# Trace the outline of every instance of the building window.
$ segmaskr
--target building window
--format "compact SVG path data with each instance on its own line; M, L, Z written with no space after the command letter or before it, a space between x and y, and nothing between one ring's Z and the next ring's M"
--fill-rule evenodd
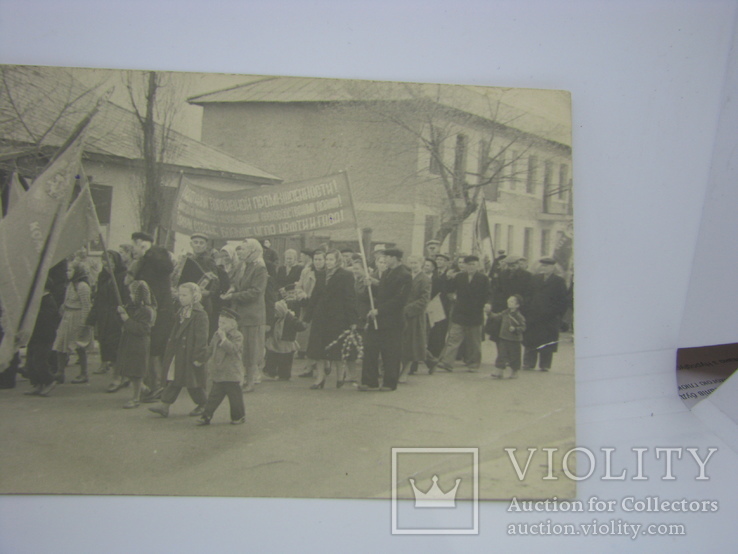
M429 171L431 174L440 175L443 169L444 149L443 136L439 129L432 125L431 125L430 130L431 138L430 136L431 145Z
M530 259L531 257L531 246L533 230L532 228L526 227L524 231L523 257Z
M95 207L98 220L101 226L106 226L110 224L111 220L113 187L111 186L95 184L90 184L90 191Z
M558 196L560 200L565 200L569 184L568 185L569 177L569 168L568 164L562 163L559 168L559 187Z
M497 155L492 158L489 157L489 149L486 152L487 157L484 163L484 173L481 178L485 184L484 188L485 198L495 202L499 201L500 191L502 185L503 173L505 166L505 156L504 151L500 151Z
M496 249L500 249L502 242L502 233L501 224L495 224L494 226L493 247ZM495 256L498 254L495 252Z
M544 164L543 189L543 213L550 213L550 200L553 194L551 190L553 178L553 163L548 160Z
M541 231L541 256L544 257L549 255L550 251L550 230L545 229Z
M426 215L425 218L424 241L426 244L429 240L434 239L438 229L440 222L439 216L433 215Z
M90 194L92 198L100 228L101 234L108 241L108 232L110 227L112 210L112 204L113 186L94 184L90 183ZM89 244L89 251L98 252L103 250L103 245L99 240L95 240Z
M532 155L528 157L528 169L526 181L526 193L533 194L535 193L535 187L537 179L538 159L537 157Z
M512 254L514 247L514 226L512 225L508 225L507 242L507 252L505 252L509 255Z

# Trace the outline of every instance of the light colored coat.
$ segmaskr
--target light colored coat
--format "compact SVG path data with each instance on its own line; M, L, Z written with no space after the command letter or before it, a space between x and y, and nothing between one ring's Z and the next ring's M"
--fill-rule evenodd
M244 368L241 354L243 346L243 336L239 330L235 329L227 333L225 340L222 340L217 333L212 337L209 347L209 354L208 369L210 377L213 382L237 382L242 383L244 376Z
M403 309L404 323L402 353L402 361L424 361L426 357L427 335L427 324L426 309L430 300L431 286L431 279L421 271L412 280L408 299Z

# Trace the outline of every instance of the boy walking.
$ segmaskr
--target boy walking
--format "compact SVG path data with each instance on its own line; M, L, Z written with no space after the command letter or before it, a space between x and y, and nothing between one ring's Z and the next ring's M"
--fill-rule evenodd
M490 375L494 378L502 378L505 368L509 365L512 370L510 378L517 378L521 365L521 346L523 334L526 328L525 317L520 313L521 297L516 294L507 299L507 309L498 314L490 314L491 318L500 319L500 330L497 342L498 355L494 366L500 371Z
M208 367L213 383L205 407L196 425L209 425L214 413L222 402L225 396L228 396L230 409L231 424L245 424L245 411L241 387L244 376L244 368L241 356L243 345L243 336L238 329L238 314L231 309L225 308L220 311L218 328L210 342Z

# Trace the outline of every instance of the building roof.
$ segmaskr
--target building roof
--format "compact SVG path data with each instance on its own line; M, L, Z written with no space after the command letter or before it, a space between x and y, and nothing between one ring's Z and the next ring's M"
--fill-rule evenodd
M84 87L67 73L63 74L55 68L20 68L4 68L2 78L9 86L0 90L0 138L15 144L32 144L44 147L59 147L101 95L101 91ZM262 184L278 184L282 179L210 146L172 130L168 154L163 158L166 164L175 168ZM107 100L91 122L85 147L85 154L108 156L136 162L141 160L141 128L134 112ZM157 123L157 133L163 132L163 127ZM8 97L8 89L13 95Z
M571 147L571 110L569 92L550 90L499 88L461 85L449 85L293 77L265 77L233 87L193 97L188 100L191 104L200 105L223 103L263 102L268 103L351 102L400 101L430 101L552 141Z

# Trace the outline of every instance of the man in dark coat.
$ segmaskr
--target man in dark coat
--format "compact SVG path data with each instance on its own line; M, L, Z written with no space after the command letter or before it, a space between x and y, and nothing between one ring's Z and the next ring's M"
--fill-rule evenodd
M530 297L530 290L532 275L527 269L527 259L520 256L510 268L510 272L505 301L511 296L518 295L522 297L524 302Z
M401 264L403 253L400 249L389 249L384 252L388 266L376 288L375 309L369 311L364 351L361 391L379 390L384 391L392 391L396 389L400 370L404 319L403 311L411 288L412 278L408 269ZM381 353L383 364L383 383L380 390L378 375L378 360ZM378 329L375 329L374 320L376 320Z
M205 234L196 233L189 238L192 252L187 254L186 258L195 262L197 271L193 272L185 271L184 262L178 269L179 275L176 281L178 285L188 281L200 285L202 295L201 303L208 316L210 324L209 339L213 336L218 326L218 313L219 303L217 298L221 290L218 268L209 245L209 239Z
M132 233L134 249L135 264L132 268L135 280L142 280L146 282L156 302L157 310L157 317L151 333L151 342L149 374L146 384L152 391L144 401L154 400L159 397L164 383L162 372L162 359L174 321L174 309L172 291L171 275L174 269L174 265L168 251L161 247L153 245L153 237L147 233L141 232Z
M448 293L456 293L456 300L451 314L449 331L439 367L448 371L452 371L452 366L462 342L465 346L465 357L469 371L475 371L479 369L481 362L481 350L482 328L485 310L489 311L490 285L488 277L478 270L479 258L473 255L464 257L461 264L462 271L457 274L448 283Z
M522 312L526 319L527 327L523 337L524 352L523 361L523 369L534 369L538 361L541 371L548 371L551 367L553 355L557 350L560 324L567 305L567 289L564 279L554 274L556 260L547 257L540 260L540 273L532 277L530 288L530 296L524 304Z

